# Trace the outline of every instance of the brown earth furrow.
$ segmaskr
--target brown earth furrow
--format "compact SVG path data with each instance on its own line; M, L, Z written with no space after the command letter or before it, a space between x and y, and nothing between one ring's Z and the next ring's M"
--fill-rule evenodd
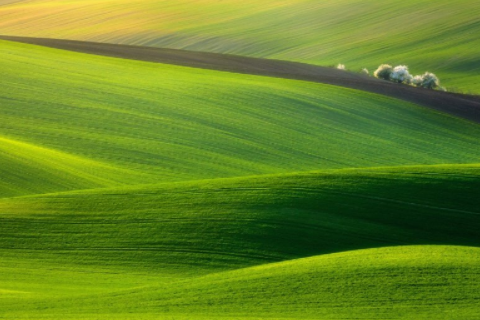
M203 52L196 52L183 50L112 44L67 40L5 36L0 36L1 39L96 55L160 63L238 73L307 81L328 84L361 90L400 99L476 122L480 123L480 96L476 96L430 90L388 82L365 75L324 67L289 61L285 61Z

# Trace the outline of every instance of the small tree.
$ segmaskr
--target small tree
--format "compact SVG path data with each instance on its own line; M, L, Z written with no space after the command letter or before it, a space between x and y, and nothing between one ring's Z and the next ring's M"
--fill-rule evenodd
M398 83L403 83L408 84L412 83L413 79L409 72L408 67L404 65L400 65L395 67L390 75L390 80L391 80Z
M421 87L429 89L433 89L438 88L443 91L446 91L446 89L442 87L440 87L440 82L438 78L435 74L428 72L426 72L426 73L420 76L420 75L415 76L412 80L412 84L418 87Z
M374 76L380 79L389 80L390 80L390 77L393 71L393 69L391 65L385 64L383 64L378 67L378 69L374 72Z
M369 75L369 70L366 68L364 68L360 71L363 73L367 75Z
M423 77L419 75L416 75L414 78L413 76L412 83L414 86L421 87L423 81Z
M428 72L426 72L422 77L422 81L421 86L428 89L434 89L440 86L440 82L438 78L435 74Z

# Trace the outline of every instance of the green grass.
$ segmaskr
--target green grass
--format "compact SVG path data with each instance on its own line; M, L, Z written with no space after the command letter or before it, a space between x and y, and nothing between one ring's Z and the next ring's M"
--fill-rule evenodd
M1 72L0 87L0 319L250 319L448 319L477 320L479 315L480 216L478 191L480 187L480 127L473 123L398 100L358 91L305 82L234 74L101 57L2 41L0 45Z
M140 174L103 163L64 153L59 151L37 146L30 144L0 137L0 171L2 178L0 182L0 188L2 196L16 194L32 194L49 192L67 189L101 187L118 185L119 180L142 177Z
M81 299L75 302L61 300L56 302L60 310L79 310L88 314L100 307L111 312L106 318L147 319L151 317L161 319L351 319L412 319L451 318L474 319L479 316L478 304L480 249L464 247L420 246L362 250L309 258L222 273L168 286L149 286L110 295L102 295L103 301L98 301L98 296ZM93 301L98 303L95 309L90 306Z
M480 165L463 165L347 170L202 181L139 187L104 189L12 198L0 200L0 238L3 299L0 304L7 317L57 318L94 319L96 311L101 318L164 318L158 314L166 313L175 318L261 318L276 317L312 319L363 317L377 319L394 316L404 319L442 314L441 319L454 319L450 316L458 310L470 320L479 312L477 303L478 249L442 247L411 247L352 252L329 256L323 254L371 248L412 245L448 245L479 246L480 215L478 201ZM326 304L333 296L336 304Z
M353 167L480 162L480 129L478 125L395 99L348 89L305 82L226 73L99 57L2 41L0 48L2 71L0 102L2 148L1 161L7 166L22 166L7 173L0 186L0 194L7 196L130 184L162 182ZM29 172L28 179L14 175L20 171Z
M296 60L325 65L346 64L352 71L366 67L372 71L381 63L408 64L414 73L422 73L427 70L437 73L448 88L480 94L480 62L476 48L480 46L478 17L480 13L480 5L474 0L447 1L413 0L364 1L352 0L319 1L313 0L214 1L164 0L160 1L146 0L132 2L127 0L75 1L48 1L34 0L0 6L0 34L61 38L168 47L202 51L210 51L291 60Z
M441 246L411 246L362 250L325 255L214 274L202 277L169 283L159 282L136 274L137 287L126 290L115 288L118 283L126 284L131 282L131 274L113 275L103 274L101 268L89 273L80 274L81 280L71 281L72 271L58 266L53 273L47 269L46 275L56 280L47 280L48 285L55 281L68 283L70 288L76 286L79 291L84 287L107 286L115 290L109 294L98 290L70 296L67 290L56 291L56 298L38 294L30 287L21 292L4 292L0 303L7 301L2 310L5 319L203 319L379 319L462 319L473 320L479 317L478 303L480 250L472 247ZM20 269L25 280L32 276L37 282L40 277L37 269ZM37 263L40 268L45 266Z

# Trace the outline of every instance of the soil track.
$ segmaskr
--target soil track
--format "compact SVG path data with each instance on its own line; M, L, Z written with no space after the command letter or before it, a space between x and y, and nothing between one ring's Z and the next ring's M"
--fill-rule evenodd
M480 124L480 96L475 96L443 92L430 90L392 83L361 74L352 73L330 68L294 62L246 57L231 55L170 49L100 43L68 40L4 36L0 36L1 39L91 54L128 59L169 64L222 71L308 81L328 84L356 89L389 96L411 102L473 121Z

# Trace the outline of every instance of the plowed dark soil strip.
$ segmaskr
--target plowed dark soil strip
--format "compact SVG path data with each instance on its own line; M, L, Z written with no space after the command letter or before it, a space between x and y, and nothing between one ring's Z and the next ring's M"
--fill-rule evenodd
M347 72L335 69L294 62L254 58L240 56L159 48L88 42L66 40L4 36L0 36L0 39L13 41L90 54L145 61L239 73L308 81L328 84L356 89L389 96L411 102L473 121L480 123L480 96L475 96L435 91L397 84L364 75Z

